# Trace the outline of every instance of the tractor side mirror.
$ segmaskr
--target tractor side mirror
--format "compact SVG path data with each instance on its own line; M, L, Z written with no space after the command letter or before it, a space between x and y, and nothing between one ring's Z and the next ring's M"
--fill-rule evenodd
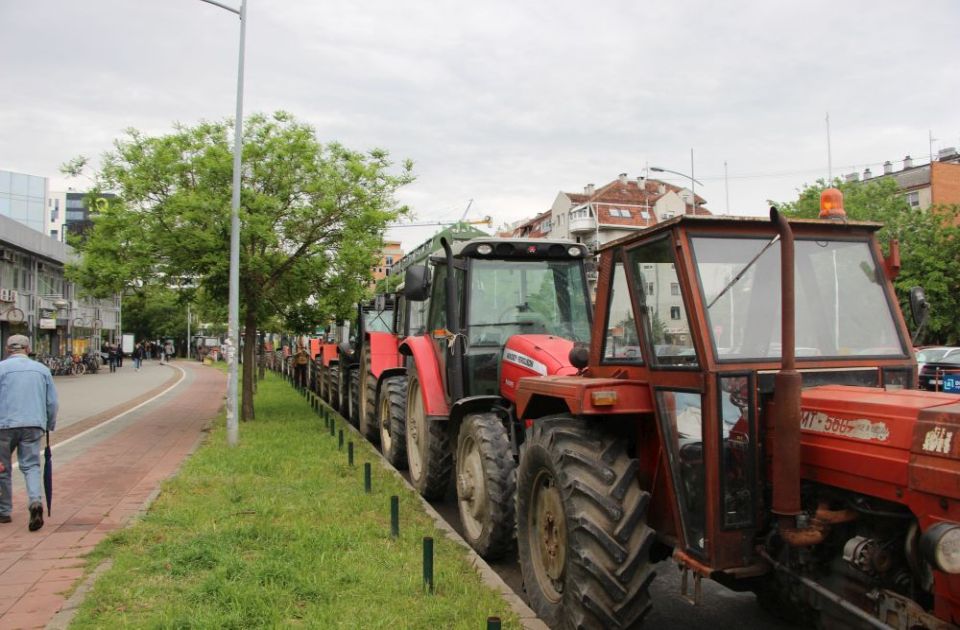
M405 272L404 283L404 296L411 301L420 302L426 300L429 296L430 280L428 267L421 265L414 265L407 268Z
M570 350L568 359L569 359L571 365L579 370L582 370L587 367L589 360L589 349L585 344L577 343Z
M929 304L926 299L924 289L918 286L910 289L910 303L911 315L915 325L919 326L923 323L927 316L929 308Z

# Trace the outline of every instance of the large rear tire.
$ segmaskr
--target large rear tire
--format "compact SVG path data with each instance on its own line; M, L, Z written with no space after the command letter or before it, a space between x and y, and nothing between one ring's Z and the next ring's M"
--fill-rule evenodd
M629 456L625 442L600 430L595 424L565 414L536 420L522 449L517 476L518 551L525 588L532 608L552 628L629 628L639 624L651 606L649 586L654 576L649 556L655 533L644 522L650 495L641 489L637 479L638 461Z
M498 558L513 548L516 530L515 513L516 465L509 437L501 419L495 413L478 413L465 416L459 431L456 460L457 499L464 537L479 555L485 558Z
M353 426L359 428L359 369L355 365L347 372L348 386L347 394L348 396L347 406L348 414L348 419Z
M339 365L331 365L328 370L328 384L327 388L328 396L327 401L332 408L336 411L340 411L340 401L339 392L340 382Z
M407 378L403 376L395 376L385 380L381 386L381 394L378 407L378 420L381 450L384 456L395 468L403 469L407 467L405 410L407 390Z
M413 372L409 377L406 404L406 449L411 482L421 495L429 500L443 499L449 486L453 465L446 423L441 423L427 418L424 408L420 383L417 373Z
M377 380L372 373L369 345L363 349L359 370L360 379L358 396L359 402L359 410L358 415L360 433L372 443L377 444L379 439L379 433L376 413L377 409L376 396L376 390Z

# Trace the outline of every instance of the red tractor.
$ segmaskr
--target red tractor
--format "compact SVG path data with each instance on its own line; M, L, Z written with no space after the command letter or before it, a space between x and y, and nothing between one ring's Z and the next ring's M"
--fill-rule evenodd
M573 357L582 374L520 380L515 407L526 428L517 471L518 553L529 603L551 627L624 628L636 626L649 609L653 564L672 556L696 600L704 577L736 590L754 591L762 605L808 627L946 628L960 619L960 395L919 391L910 340L891 281L900 267L897 247L884 259L875 237L879 224L822 220L787 220L771 209L771 219L681 216L605 246L602 252L593 335L588 357Z
M523 430L515 414L516 389L521 378L551 374L576 374L568 359L575 342L588 342L590 331L590 303L583 262L588 253L584 246L572 242L484 238L450 244L443 238L444 255L432 257L433 279L424 265L406 269L404 295L412 303L430 298L424 335L407 337L399 346L406 359L405 442L411 481L422 495L431 499L443 499L453 478L465 537L481 556L495 557L512 548L515 540L514 503L516 453ZM391 398L391 414L401 412Z

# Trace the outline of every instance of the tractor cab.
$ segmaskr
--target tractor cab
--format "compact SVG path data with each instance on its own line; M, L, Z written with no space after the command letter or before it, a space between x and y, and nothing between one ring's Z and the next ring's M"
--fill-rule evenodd
M572 343L588 343L591 327L590 300L583 263L588 251L583 245L564 241L524 240L487 238L454 243L450 257L436 256L430 259L434 266L430 304L427 314L427 328L431 333L436 358L441 363L444 388L451 402L474 396L505 396L512 401L518 377L548 373L544 362L565 366ZM427 275L418 276L421 283L420 295L425 295L423 284Z
M650 403L668 458L675 505L663 507L661 531L673 529L668 520L679 526L675 534L685 552L716 567L735 566L751 555L752 537L763 524L757 513L769 501L757 481L762 464L763 440L774 401L775 373L782 367L782 342L780 238L776 225L765 219L688 216L669 221L630 241L612 245L603 254L610 272L598 293L607 322L595 341L599 361L589 369L593 376L612 376L624 372L649 383ZM828 384L896 389L912 388L916 378L909 339L874 234L879 224L790 221L795 236L794 273L795 358L803 389Z

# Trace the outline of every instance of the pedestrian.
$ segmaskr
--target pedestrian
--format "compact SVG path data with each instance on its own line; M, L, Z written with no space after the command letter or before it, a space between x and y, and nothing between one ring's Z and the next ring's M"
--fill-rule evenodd
M307 366L309 362L309 355L303 345L299 345L297 351L294 356L294 379L296 387L306 387L306 380Z
M7 339L6 347L7 359L0 361L0 469L0 523L11 523L12 501L11 462L12 452L16 449L20 468L24 476L28 500L29 521L28 530L35 531L43 527L43 515L40 462L41 440L46 431L54 431L58 406L57 394L49 369L42 364L29 358L30 342L25 335L13 335Z
M112 374L116 372L117 362L117 355L118 347L114 344L108 344L108 350L109 370Z
M121 343L118 343L116 347L117 349L117 366L118 368L122 367L123 362L124 354L123 348Z
M164 345L163 353L168 361L172 360L175 354L175 350L173 345L171 341L167 340Z
M135 346L132 355L135 371L139 372L141 368L142 363L144 356L144 348L142 343L138 342Z

